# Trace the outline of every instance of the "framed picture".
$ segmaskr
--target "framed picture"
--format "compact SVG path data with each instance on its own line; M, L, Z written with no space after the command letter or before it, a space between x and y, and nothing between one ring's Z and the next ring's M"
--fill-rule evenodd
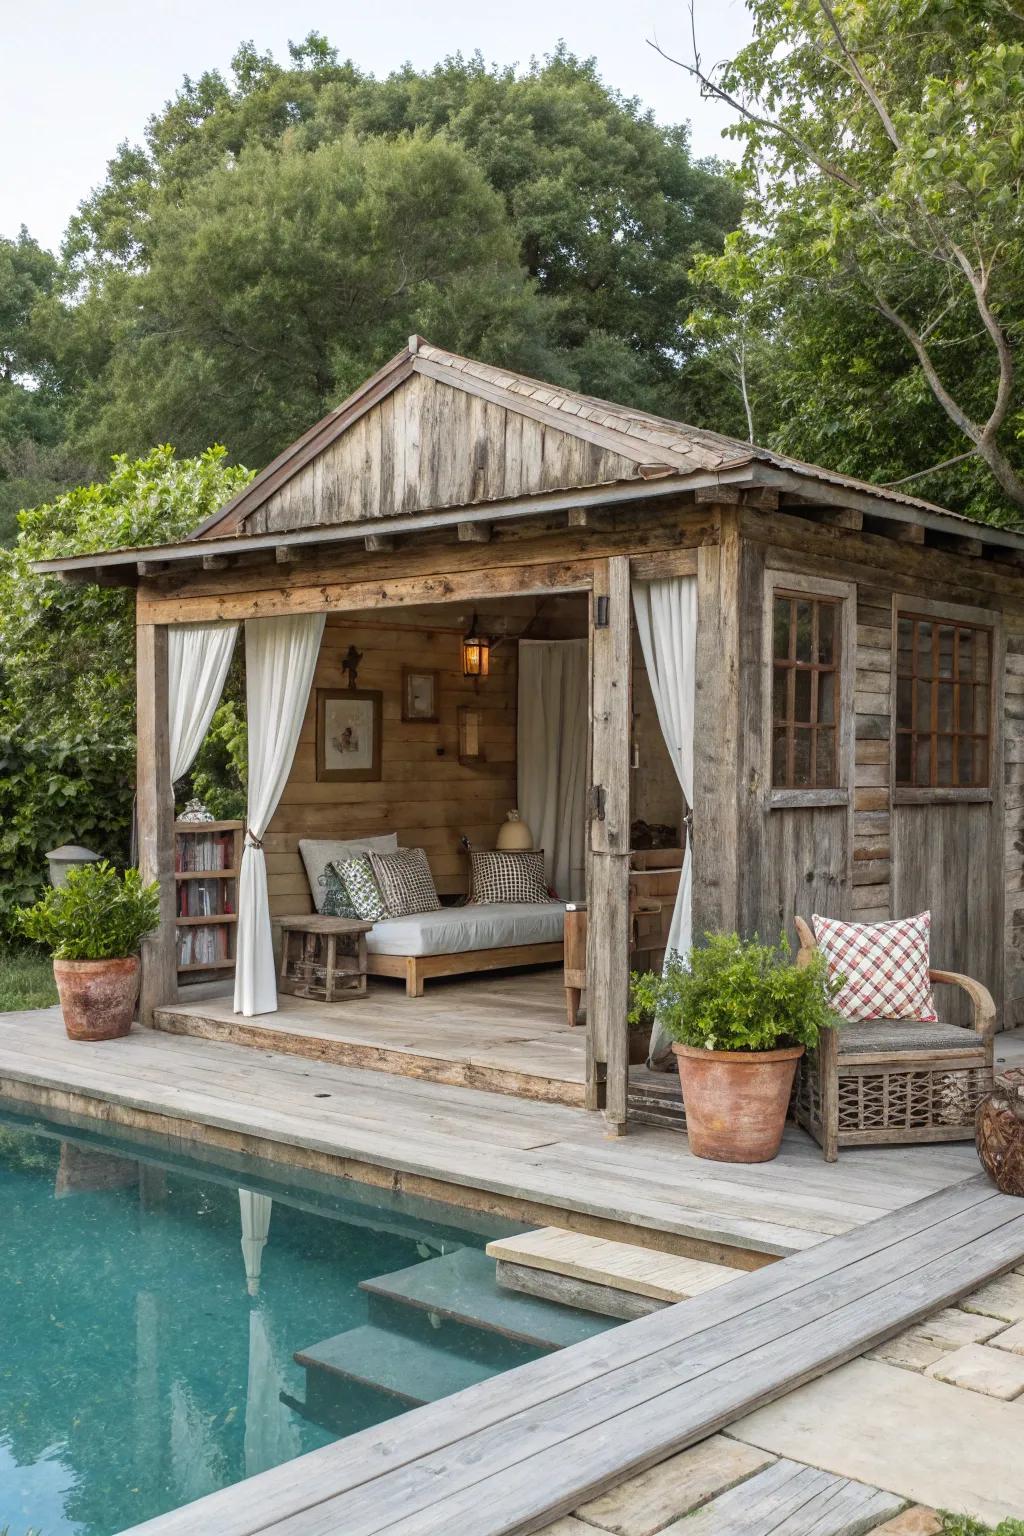
M380 781L381 774L382 693L378 690L348 689L316 689L316 781Z
M407 722L436 723L439 718L438 710L439 692L439 671L402 666L402 721Z

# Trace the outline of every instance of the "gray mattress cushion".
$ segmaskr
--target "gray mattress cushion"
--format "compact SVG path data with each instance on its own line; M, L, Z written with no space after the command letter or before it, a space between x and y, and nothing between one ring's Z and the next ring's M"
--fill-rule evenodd
M974 1030L943 1023L929 1023L910 1020L879 1019L849 1021L840 1025L838 1031L839 1055L865 1051L893 1051L951 1049L970 1050L980 1045L980 1038Z

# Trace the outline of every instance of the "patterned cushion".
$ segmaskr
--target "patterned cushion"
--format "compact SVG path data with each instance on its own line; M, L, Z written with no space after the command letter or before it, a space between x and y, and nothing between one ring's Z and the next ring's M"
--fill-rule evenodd
M530 903L543 902L549 899L544 870L544 855L542 850L471 852L471 903Z
M322 889L320 900L316 903L318 911L323 915L352 919L357 919L359 914L354 905L346 884L333 863L328 863L318 882Z
M390 917L402 917L440 910L440 904L425 851L420 848L401 848L394 854L381 854L371 851L369 858Z
M306 871L317 912L322 910L321 903L327 888L323 879L328 863L338 864L342 861L365 853L372 849L383 852L392 852L398 849L398 834L390 833L368 837L348 839L300 839L298 846Z
M937 1022L928 974L930 962L929 953L930 911L913 917L874 924L850 923L814 915L812 921L816 941L826 958L831 976L843 975L844 985L832 1004L838 1015L848 1019L915 1019L925 1022Z
M357 916L364 921L376 922L388 917L389 913L370 863L370 856L366 854L335 862L333 868L344 884Z

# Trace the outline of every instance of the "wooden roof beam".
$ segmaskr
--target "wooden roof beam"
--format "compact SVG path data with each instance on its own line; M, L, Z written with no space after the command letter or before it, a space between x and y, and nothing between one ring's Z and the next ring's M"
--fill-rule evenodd
M393 535L381 533L375 533L364 536L364 547L368 553L384 553L393 551L395 547L395 539Z
M457 538L460 543L489 543L492 536L492 524L485 520L459 522L457 526Z

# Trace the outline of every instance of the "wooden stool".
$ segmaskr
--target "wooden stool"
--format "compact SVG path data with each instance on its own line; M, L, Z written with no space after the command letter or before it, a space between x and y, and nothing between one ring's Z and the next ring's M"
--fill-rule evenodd
M305 914L278 919L282 932L282 958L278 988L281 993L333 1003L366 996L367 990L365 934L374 926L369 922L316 914Z

